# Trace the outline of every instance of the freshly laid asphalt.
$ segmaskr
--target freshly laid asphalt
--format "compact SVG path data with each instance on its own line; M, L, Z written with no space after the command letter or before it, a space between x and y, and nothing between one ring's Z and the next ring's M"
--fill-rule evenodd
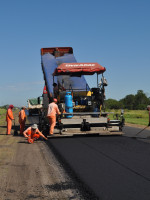
M107 200L150 200L150 146L149 141L150 131L146 130L136 136L140 137L148 139L140 139L132 137L142 129L126 127L123 130L125 134L124 136L106 136L84 137L62 138L50 138L48 142L49 144L60 158L62 158L62 162L66 163L77 177L87 186L88 186L98 199Z

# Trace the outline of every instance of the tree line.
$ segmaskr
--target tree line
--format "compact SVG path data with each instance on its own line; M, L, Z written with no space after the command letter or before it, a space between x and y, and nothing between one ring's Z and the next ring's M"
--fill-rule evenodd
M144 90L139 90L138 89L137 94L133 95L134 94L130 94L126 96L122 99L118 101L114 99L111 99L105 100L105 107L108 109L121 109L138 110L145 110L147 107L147 105L150 105L150 97L146 97L148 96L142 91Z

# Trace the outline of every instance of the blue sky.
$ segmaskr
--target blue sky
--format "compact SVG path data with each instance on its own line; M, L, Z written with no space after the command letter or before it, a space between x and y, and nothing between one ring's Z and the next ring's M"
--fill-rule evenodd
M149 77L150 73L150 0L70 0L25 0L8 0L4 1L0 0L0 80L0 105L13 104L16 106L26 106L27 99L41 96L44 84L41 66L40 48L46 47L71 46L74 50L74 54L78 62L97 62L106 68L105 76L108 82L108 86L106 89L106 99L111 98L119 100L129 94L136 94L138 90L142 90L150 97ZM95 80L90 78L89 83L91 86Z

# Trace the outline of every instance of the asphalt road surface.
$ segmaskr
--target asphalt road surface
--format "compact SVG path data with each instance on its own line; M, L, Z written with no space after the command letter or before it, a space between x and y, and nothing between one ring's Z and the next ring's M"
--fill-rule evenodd
M71 169L76 176L86 185L91 189L98 199L107 200L150 200L150 148L149 139L136 139L131 137L140 131L140 129L124 127L125 136L111 136L85 137L61 138L49 138L49 144L53 149L56 154L59 158L67 167ZM150 131L144 131L142 136L150 135Z

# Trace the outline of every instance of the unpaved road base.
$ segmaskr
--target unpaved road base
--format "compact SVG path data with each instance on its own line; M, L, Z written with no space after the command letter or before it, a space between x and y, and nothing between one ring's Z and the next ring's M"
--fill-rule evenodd
M32 144L28 144L25 138L21 137L8 136L4 135L0 135L0 200L10 200L41 199L48 200L53 199L57 200L58 199L75 199L79 200L84 198L80 193L76 185L67 175L62 167L56 159L51 151L43 141L38 141Z

